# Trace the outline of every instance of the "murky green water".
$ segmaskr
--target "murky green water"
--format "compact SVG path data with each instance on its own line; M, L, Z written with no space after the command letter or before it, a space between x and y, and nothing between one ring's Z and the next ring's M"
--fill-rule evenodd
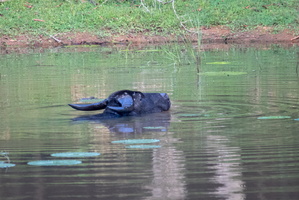
M8 162L7 153L10 161L15 167L0 169L0 199L12 200L27 199L149 199L153 200L178 199L299 199L299 121L293 119L299 118L299 59L298 48L283 49L276 46L260 50L253 48L232 48L228 51L220 50L211 50L200 53L200 63L195 64L188 52L181 52L183 46L166 50L160 47L143 50L128 51L119 49L93 48L54 49L41 53L0 55L0 148L3 152L0 161ZM167 92L172 100L172 107L170 112L149 115L144 117L126 118L102 122L94 121L75 121L71 120L85 114L96 114L76 111L66 105L81 98L93 96L103 98L120 89L131 89L149 92ZM26 165L31 161L60 159L50 154L63 152L99 152L100 156L81 158L77 158L82 164L66 166L51 166L45 167ZM158 139L153 148L142 149L128 148L124 144L110 143L122 139ZM284 119L257 119L266 116L289 116ZM181 65L174 65L180 61Z

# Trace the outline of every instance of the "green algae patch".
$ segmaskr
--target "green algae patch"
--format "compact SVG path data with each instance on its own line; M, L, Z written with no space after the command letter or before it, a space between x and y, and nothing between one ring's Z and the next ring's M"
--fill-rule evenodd
M41 160L37 161L32 161L27 163L28 165L39 166L65 166L81 164L82 162L83 161L73 160Z
M64 152L60 153L57 153L51 154L51 156L56 157L93 157L101 155L99 154L101 153L91 152Z
M256 118L258 119L288 119L292 117L289 116L263 116L261 117Z

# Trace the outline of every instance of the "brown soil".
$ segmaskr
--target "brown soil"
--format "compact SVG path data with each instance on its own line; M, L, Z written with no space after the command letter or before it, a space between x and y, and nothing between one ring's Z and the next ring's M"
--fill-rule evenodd
M51 36L35 36L23 34L23 35L11 37L5 36L0 37L0 50L2 51L8 48L33 47L53 47L67 45L107 45L114 44L125 45L129 44L134 45L139 45L158 44L168 42L173 42L178 41L178 37L174 35L162 36L150 36L147 34L138 34L116 35L111 37L101 38L93 34L86 32L82 32L76 33L71 32L67 33L56 34L55 37ZM275 44L280 43L288 46L292 46L295 44L299 44L299 36L292 31L286 30L275 33L274 34L272 28L266 27L259 27L254 30L237 32L232 31L227 28L218 26L219 27L202 28L202 42L203 46L208 44L209 48L213 48L213 46L217 46L218 49L228 44ZM196 43L197 40L197 35L191 34L185 37L187 37Z

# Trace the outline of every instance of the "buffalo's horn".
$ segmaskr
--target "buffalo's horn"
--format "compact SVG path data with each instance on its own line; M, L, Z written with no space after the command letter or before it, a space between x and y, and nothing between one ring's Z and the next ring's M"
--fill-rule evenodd
M91 104L68 104L68 105L77 110L86 111L90 111L104 109L107 107L107 102L108 102L106 98L104 101L103 99L103 101Z

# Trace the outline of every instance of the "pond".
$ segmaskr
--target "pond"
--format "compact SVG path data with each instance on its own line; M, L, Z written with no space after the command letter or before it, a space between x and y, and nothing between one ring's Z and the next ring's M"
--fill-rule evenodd
M75 47L35 51L25 54L14 54L0 55L0 167L0 191L1 199L11 200L24 199L36 200L45 199L144 199L150 200L182 199L298 199L299 193L299 55L299 47L282 48L276 45L262 48L234 46L225 50L213 49L202 51L174 44L163 46L142 48L112 47ZM99 112L91 112L77 111L66 105L87 97L106 98L111 93L122 89L128 89L146 92L166 92L170 97L172 105L170 111L138 117L130 117L104 121L94 120L76 120L83 115L92 115ZM116 142L120 140L142 141L134 144ZM41 166L40 161L46 161L46 166Z

